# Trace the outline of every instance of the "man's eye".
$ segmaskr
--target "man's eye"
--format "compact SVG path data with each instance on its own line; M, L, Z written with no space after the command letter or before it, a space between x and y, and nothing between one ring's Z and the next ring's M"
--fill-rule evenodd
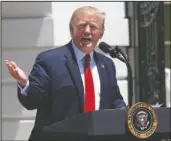
M82 24L77 26L80 28L85 28L87 26L84 24Z
M90 27L92 30L96 30L97 28L98 27L94 25L90 25Z
M85 24L81 24L77 26L79 27L77 28L83 29L87 27L88 26L89 26L91 30L97 30L99 28L95 25L89 25Z

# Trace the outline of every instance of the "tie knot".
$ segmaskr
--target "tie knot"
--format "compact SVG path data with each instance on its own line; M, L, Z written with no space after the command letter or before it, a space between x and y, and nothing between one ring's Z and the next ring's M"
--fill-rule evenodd
M86 54L84 58L85 58L85 62L90 62L90 54Z
M85 60L85 66L87 66L90 62L90 54L86 54L84 58Z

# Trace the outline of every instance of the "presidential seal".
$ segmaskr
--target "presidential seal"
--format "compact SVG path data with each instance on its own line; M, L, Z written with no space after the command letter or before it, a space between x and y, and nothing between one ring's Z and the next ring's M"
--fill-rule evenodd
M143 139L145 139L149 137L154 133L156 129L158 124L157 115L155 111L152 106L148 104L143 102L141 102L134 104L128 111L127 120L128 128L132 134L138 138Z

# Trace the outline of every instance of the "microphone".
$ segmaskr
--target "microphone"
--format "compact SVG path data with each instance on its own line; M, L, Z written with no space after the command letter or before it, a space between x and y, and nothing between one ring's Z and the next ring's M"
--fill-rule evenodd
M128 71L128 103L129 109L132 105L132 101L133 91L133 84L132 75L132 71L131 66L126 56L122 50L117 46L114 48L111 47L111 46L104 42L101 42L99 45L99 47L103 52L108 53L109 53L112 58L116 58L120 60L126 64Z
M117 58L123 62L126 63L125 61L127 61L126 57L125 60L124 58L120 56L119 51L125 58L125 54L124 56L123 53L119 48L117 45L115 48L112 48L111 46L104 42L101 42L99 45L99 47L103 52L108 53L109 53L112 58Z
M99 47L103 52L108 53L112 50L111 46L104 42L101 42L99 45Z

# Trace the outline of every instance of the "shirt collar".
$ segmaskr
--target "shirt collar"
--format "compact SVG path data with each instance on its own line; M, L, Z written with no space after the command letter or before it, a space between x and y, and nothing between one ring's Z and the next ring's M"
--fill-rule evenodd
M72 46L74 50L77 61L82 61L82 60L86 54L87 53L82 52L78 47L77 48L73 41L72 39ZM93 57L94 51L90 53L91 61L93 58Z

